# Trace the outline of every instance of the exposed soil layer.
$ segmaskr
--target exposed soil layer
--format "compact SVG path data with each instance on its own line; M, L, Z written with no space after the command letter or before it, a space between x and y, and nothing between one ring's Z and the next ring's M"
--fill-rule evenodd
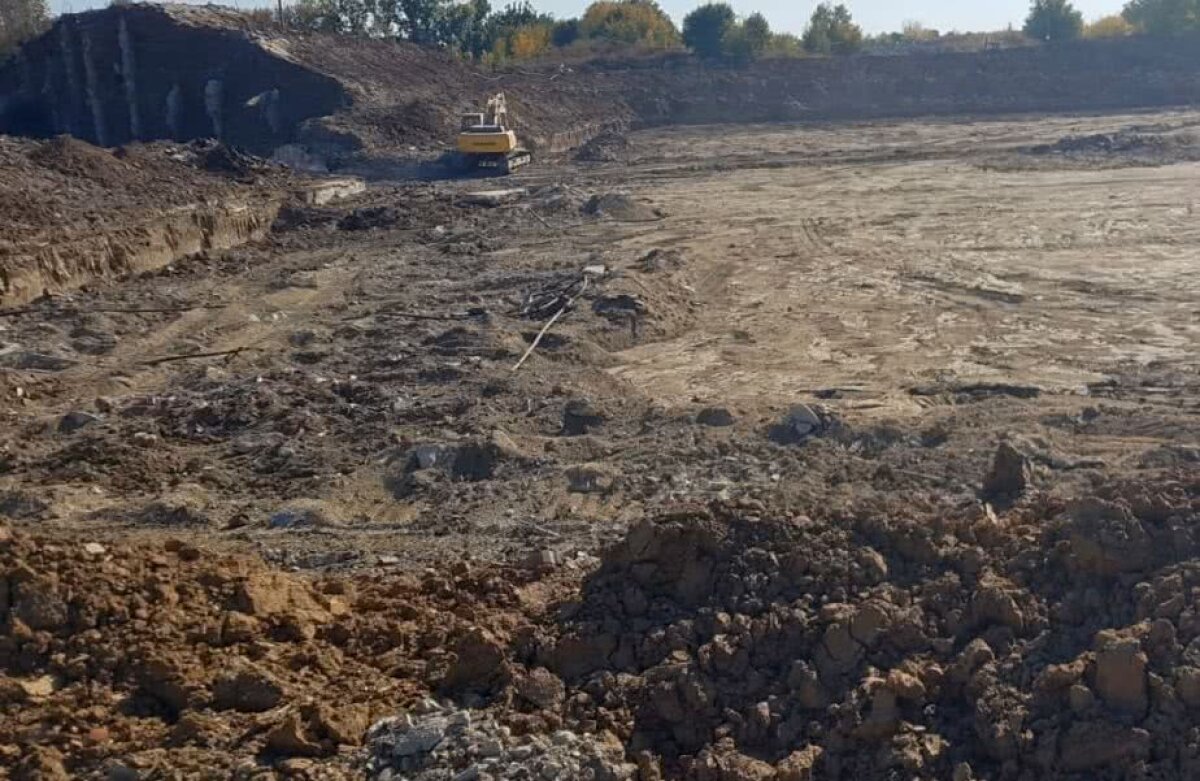
M616 779L1168 779L1194 776L1200 691L1195 594L1200 471L1196 303L1196 165L1183 138L1198 121L1193 111L1157 115L683 128L608 138L594 160L536 164L507 179L378 184L346 203L285 206L264 239L41 300L0 316L0 756L17 777L236 777L521 778L522 767ZM1078 139L1130 137L1135 145L1077 154Z
M0 218L5 227L0 246L0 304L16 305L48 293L161 266L184 256L206 250L223 250L266 235L286 195L290 174L237 155L221 145L199 143L189 146L159 144L107 150L64 136L43 143L0 137Z

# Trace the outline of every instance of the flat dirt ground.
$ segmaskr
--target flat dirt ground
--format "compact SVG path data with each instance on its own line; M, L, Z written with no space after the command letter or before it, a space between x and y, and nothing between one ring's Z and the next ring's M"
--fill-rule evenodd
M721 779L925 778L1184 778L1199 772L1200 740L1190 727L1200 687L1200 111L1127 115L674 128L596 140L575 160L543 160L505 181L378 182L353 202L286 209L268 240L0 314L0 503L15 533L0 551L10 586L0 603L22 626L0 648L11 681L0 687L0 755L29 776L189 777L197 768L244 777L477 777L519 778L524 766L551 777ZM502 736L451 729L443 710L410 710L450 736L439 753L404 753L405 725L365 728L433 693L507 727ZM472 192L511 185L527 192L484 207Z

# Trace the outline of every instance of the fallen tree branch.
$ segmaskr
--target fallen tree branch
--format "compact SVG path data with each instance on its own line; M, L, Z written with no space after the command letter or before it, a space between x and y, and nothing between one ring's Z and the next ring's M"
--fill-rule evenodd
M155 358L144 361L139 365L148 366L154 366L166 363L194 359L237 355L243 352L258 349L253 347L241 347L229 350L193 353Z
M565 301L560 308L538 333L522 357L514 366L512 370L514 372L518 371L524 363L536 349L545 335L557 320L573 305L574 301L585 292L588 286L589 277L585 275L579 291Z

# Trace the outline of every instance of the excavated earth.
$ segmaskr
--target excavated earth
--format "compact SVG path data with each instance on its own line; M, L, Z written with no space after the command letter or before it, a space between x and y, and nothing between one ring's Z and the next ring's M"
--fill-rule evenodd
M569 160L544 159L505 181L375 182L362 196L318 207L283 198L269 231L234 249L212 247L152 270L131 269L0 312L0 770L13 779L111 778L652 779L747 781L822 779L1185 779L1200 773L1200 422L1195 111L1132 115L676 128L602 137ZM221 192L254 186L246 176L176 161ZM120 225L118 196L90 189L90 209Z

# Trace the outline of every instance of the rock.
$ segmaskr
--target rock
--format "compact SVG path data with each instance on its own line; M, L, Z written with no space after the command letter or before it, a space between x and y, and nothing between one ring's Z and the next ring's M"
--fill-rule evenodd
M1086 715L1094 706L1096 699L1090 688L1080 684L1074 684L1068 690L1068 703L1073 713L1078 716Z
M736 752L723 756L719 761L721 772L721 781L773 781L775 777L775 769L771 764Z
M214 707L223 710L234 710L250 713L267 711L277 706L283 698L284 692L282 685L271 675L256 667L248 666L243 669L224 673L218 676L212 686Z
M602 426L606 419L604 415L598 411L586 399L573 399L566 404L563 415L561 432L562 436L582 436Z
M248 642L256 638L261 633L261 626L258 620L251 616L241 612L231 611L225 614L222 623L220 633L220 642L227 645L235 643Z
M1074 773L1103 768L1111 773L1149 756L1151 737L1147 730L1120 726L1103 722L1075 722L1060 739L1058 763L1061 770Z
M871 585L876 585L886 580L888 573L888 568L886 560L882 555L871 547L867 546L859 550L856 555L858 563L862 570L866 582Z
M918 706L924 705L926 694L926 688L923 682L915 676L898 669L894 669L889 672L884 685L894 693L897 699L906 701Z
M820 746L810 745L802 750L793 752L787 757L776 765L776 781L813 781L814 775L814 769L823 756L824 751Z
M974 775L971 765L965 762L959 762L954 767L952 773L952 781L973 781Z
M0 706L11 705L19 705L29 701L29 695L26 688L21 682L16 679L0 674Z
M60 434L68 434L73 433L85 427L94 423L100 422L102 418L93 414L81 411L73 411L64 415L60 420L57 429Z
M70 781L73 777L67 772L63 762L63 755L57 750L51 747L33 745L23 755L21 760L15 767L11 768L13 781Z
M523 704L535 709L549 709L554 708L561 704L565 697L565 687L562 681L547 669L538 667L531 670L527 673L516 677L514 681L514 691L519 704Z
M985 477L982 488L982 494L985 499L1002 500L1011 500L1022 494L1030 483L1032 474L1029 459L1008 442L1002 442L998 447L989 471Z
M616 472L606 465L595 463L591 463L569 467L565 472L568 480L568 490L577 493L610 493L616 485L617 479Z
M434 443L429 443L415 446L410 453L408 469L413 470L422 470L448 466L454 461L455 450L452 446Z
M283 756L320 756L325 752L321 744L309 736L298 712L290 712L282 722L268 732L266 739L267 750Z
M896 693L887 686L885 682L878 679L868 679L868 686L874 687L869 713L864 721L853 731L856 737L869 741L879 741L889 738L896 733L900 725Z
M101 544L93 542L83 544L82 548L83 552L90 557L98 557L103 556L106 552L106 548Z
M696 417L696 422L701 425L712 427L726 427L734 425L735 420L732 414L727 408L721 407L711 407L700 410Z
M770 429L768 433L769 438L776 443L785 445L798 444L813 436L823 433L827 427L826 420L813 408L804 404L798 404L791 408L781 421Z
M354 746L361 744L370 724L370 716L369 707L363 704L341 703L333 704L321 703L305 710L314 731L336 744Z
M1122 637L1111 631L1099 632L1096 639L1096 655L1095 688L1105 703L1113 709L1137 715L1144 714L1148 706L1148 694L1146 670L1148 660L1136 638Z
M32 576L25 579L9 579L11 592L11 613L31 629L36 630L56 631L66 625L68 615L67 604L58 593L53 583L28 573Z
M543 549L536 551L530 552L526 557L524 562L526 567L537 572L549 572L557 568L561 562L556 551L549 549Z
M510 680L511 675L504 644L487 630L475 627L460 636L454 646L454 657L442 682L442 687L448 691L458 693L468 692L485 693L501 687Z
M1200 668L1192 667L1180 667L1175 670L1175 689L1180 699L1189 707L1195 708L1200 706Z
M828 626L814 657L823 681L829 682L841 675L848 673L856 667L864 654L864 647L853 638L847 624L839 622Z

